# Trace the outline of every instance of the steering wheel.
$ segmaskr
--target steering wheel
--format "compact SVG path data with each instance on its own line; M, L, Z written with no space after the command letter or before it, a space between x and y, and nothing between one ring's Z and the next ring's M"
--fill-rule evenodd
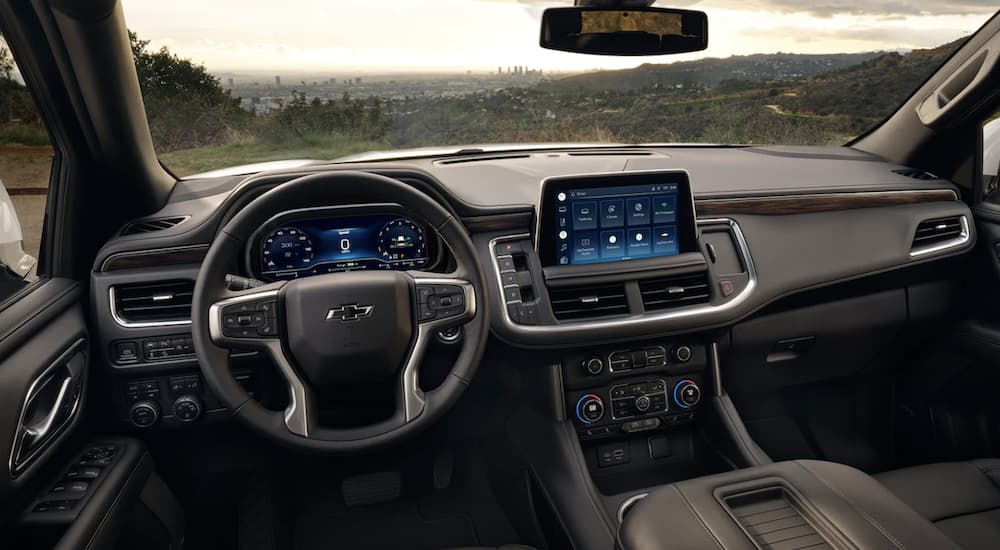
M436 201L415 188L394 179L364 172L348 171L308 175L279 185L256 198L240 211L217 234L201 266L192 297L193 343L205 381L234 416L267 438L293 448L324 453L354 453L387 446L422 431L452 406L473 378L486 345L489 318L485 275L464 225ZM225 275L234 272L251 234L277 214L293 209L354 204L398 204L435 230L451 252L457 268L451 273L441 274L418 271L363 271L323 274L236 292L226 289ZM316 412L326 393L391 380L395 404L392 416L373 424L348 429L322 426ZM268 354L287 383L289 400L284 411L269 410L248 395L229 370L230 350L251 348ZM420 365L430 342L440 329L463 326L463 344L449 375L437 388L424 392L419 383Z

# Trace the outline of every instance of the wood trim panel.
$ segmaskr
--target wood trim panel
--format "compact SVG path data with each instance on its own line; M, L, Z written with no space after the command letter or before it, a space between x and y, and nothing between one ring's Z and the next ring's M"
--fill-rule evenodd
M932 202L949 202L958 200L957 194L950 189L896 191L812 194L722 199L696 199L695 204L697 216L712 216L742 214L765 215L785 215L905 205Z
M191 246L141 251L133 251L116 253L105 259L101 266L101 271L106 272L124 269L189 264L199 263L203 261L209 248L208 244Z

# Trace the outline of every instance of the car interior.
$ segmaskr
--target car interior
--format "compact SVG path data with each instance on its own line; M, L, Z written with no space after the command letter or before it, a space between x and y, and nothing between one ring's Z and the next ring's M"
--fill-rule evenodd
M535 144L447 147L228 169L178 179L157 159L122 8L118 0L14 0L0 3L0 27L51 139L54 154L37 267L5 265L0 336L0 549L429 549L485 548L555 550L751 549L983 549L1000 547L1000 260L1000 200L993 193L996 168L983 127L1000 108L1000 16L993 15L884 121L843 146L628 144ZM545 12L539 47L585 55L671 54L705 49L711 21L701 12L636 2L580 2ZM647 13L648 32L587 32L588 17L600 11Z

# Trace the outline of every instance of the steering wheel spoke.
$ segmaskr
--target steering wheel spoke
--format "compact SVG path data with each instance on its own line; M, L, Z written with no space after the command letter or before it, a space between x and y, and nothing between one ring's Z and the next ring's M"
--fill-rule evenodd
M209 306L209 332L214 343L224 348L254 348L266 351L288 385L289 403L284 412L284 421L290 432L307 437L311 431L314 414L314 397L312 392L299 376L284 352L280 339L284 324L278 304L278 292L284 284L280 282L237 293Z
M467 323L475 317L477 308L475 291L473 285L463 278L442 276L436 274L421 272L407 272L413 279L415 288L417 325L415 342L406 361L401 377L402 402L405 422L412 421L422 413L425 403L424 393L419 384L419 369L429 344L438 330Z

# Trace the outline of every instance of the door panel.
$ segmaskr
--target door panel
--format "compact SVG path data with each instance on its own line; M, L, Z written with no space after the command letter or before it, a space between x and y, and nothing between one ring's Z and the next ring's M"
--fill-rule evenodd
M16 515L33 488L32 481L50 460L58 456L80 423L86 403L85 390L89 344L84 310L79 300L81 294L77 283L67 280L53 279L40 284L29 293L0 313L0 455L5 471L0 473L0 503L4 503L3 518L8 522Z

